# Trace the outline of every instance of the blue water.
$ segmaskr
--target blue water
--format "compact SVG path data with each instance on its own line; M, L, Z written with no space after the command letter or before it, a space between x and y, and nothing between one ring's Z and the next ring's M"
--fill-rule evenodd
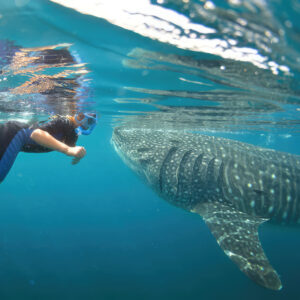
M2 122L11 119L30 121L34 119L46 119L49 114L70 112L69 102L79 103L80 109L97 111L101 116L98 126L90 137L80 137L78 143L87 149L87 156L76 166L71 165L71 159L59 153L39 154L20 154L7 178L1 185L0 218L0 299L242 299L297 299L299 294L300 239L298 229L264 224L260 230L260 238L267 256L280 275L284 288L278 292L266 290L249 280L224 254L200 217L172 206L160 198L137 177L120 159L110 143L113 127L121 121L136 115L143 115L151 127L162 120L171 128L205 132L299 155L299 114L300 42L299 3L295 1L249 1L247 6L240 6L221 1L214 1L215 10L205 14L204 3L197 1L166 1L162 4L151 3L186 16L193 24L201 24L216 30L212 37L202 33L208 39L235 40L238 46L254 49L269 62L275 62L281 69L272 68L272 63L263 67L249 61L229 58L209 51L192 50L169 42L151 37L146 29L144 34L100 18L46 1L1 1L0 35L2 41L9 41L23 49L70 43L69 51L83 66L55 66L49 69L35 70L20 74L3 62L8 73L1 75L0 117ZM36 75L58 73L68 69L74 70L68 78L76 78L79 88L70 83L73 94L58 93L54 95L55 105L47 102L41 92L12 94L12 90ZM243 25L234 30L238 17L253 25ZM89 72L76 77L76 69ZM125 1L114 8L126 7Z

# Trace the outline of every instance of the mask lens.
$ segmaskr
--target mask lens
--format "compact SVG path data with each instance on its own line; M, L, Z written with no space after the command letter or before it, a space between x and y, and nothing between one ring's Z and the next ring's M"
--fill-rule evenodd
M96 123L96 115L94 114L85 114L85 117L82 123L82 126L85 128L83 129L87 129L92 125Z
M88 134L90 133L85 133L83 131L88 131L90 130L92 131L95 126L97 122L97 118L96 114L92 113L84 113L84 118L77 123L80 123L80 127L83 130L81 133L84 134Z

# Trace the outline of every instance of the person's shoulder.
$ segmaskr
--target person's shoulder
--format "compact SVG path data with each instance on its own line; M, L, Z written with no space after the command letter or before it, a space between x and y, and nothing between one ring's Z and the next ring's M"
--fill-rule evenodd
M49 119L49 120L40 125L39 128L46 131L61 131L72 130L75 128L73 124L67 116L54 116L50 118Z

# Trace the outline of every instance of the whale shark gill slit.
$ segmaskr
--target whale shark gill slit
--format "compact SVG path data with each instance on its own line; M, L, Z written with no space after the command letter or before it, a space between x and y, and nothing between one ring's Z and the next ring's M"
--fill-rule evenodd
M188 150L190 151L185 152L180 162L179 168L177 174L177 183L176 200L179 201L189 202L190 200L190 184L191 178L189 174L190 170L190 167L186 165L189 163L189 159L191 155L192 151L193 150Z
M161 193L163 192L164 188L167 188L168 172L169 164L173 155L179 149L176 147L171 147L171 148L168 152L163 161L162 164L159 175L159 188Z
M214 172L215 168L215 159L217 158L213 157L209 162L207 168L206 176L206 180L208 187L210 187L214 185L215 181L215 176Z
M195 160L192 173L192 182L191 191L192 195L197 195L195 196L194 197L193 202L200 202L201 200L201 190L203 187L203 183L200 176L200 169L202 162L203 158L203 154L199 154Z
M224 162L222 161L218 171L218 176L217 180L218 186L223 186L224 174Z

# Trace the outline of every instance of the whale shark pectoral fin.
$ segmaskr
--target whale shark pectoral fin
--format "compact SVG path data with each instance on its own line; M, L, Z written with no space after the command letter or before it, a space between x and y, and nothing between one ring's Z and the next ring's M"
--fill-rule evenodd
M258 230L259 225L268 220L243 213L230 206L225 205L218 202L210 202L208 203L202 203L196 206L192 211L201 215L213 234L221 248L230 259L237 264L241 271L245 273L250 279L264 287L274 290L279 290L283 287L277 273L270 264L259 241Z

